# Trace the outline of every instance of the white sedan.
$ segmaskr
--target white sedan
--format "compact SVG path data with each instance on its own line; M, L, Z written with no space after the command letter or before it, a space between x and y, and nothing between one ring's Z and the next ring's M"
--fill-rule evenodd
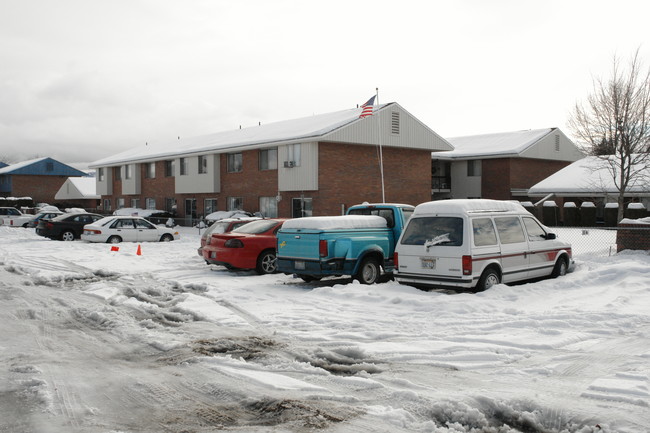
M129 242L142 242L146 241L161 242L166 242L179 239L179 232L166 227L154 225L142 217L128 216L110 216L101 219L93 223L84 226L84 230L81 236L82 240L93 242L120 243L124 241Z

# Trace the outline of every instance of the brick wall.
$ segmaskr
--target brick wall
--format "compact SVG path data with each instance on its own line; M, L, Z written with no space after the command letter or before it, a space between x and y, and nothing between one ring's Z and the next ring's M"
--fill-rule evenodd
M490 199L503 200L515 199L511 193L511 189L527 189L544 179L570 164L568 161L543 160L539 159L519 158L499 158L495 159L484 159L482 162L482 197Z
M319 191L281 191L282 200L278 204L278 217L292 217L292 199L301 197L312 198L313 215L337 215L341 213L341 204L346 207L366 201L381 202L381 177L378 150L376 146L349 145L340 143L319 143ZM278 190L278 170L259 170L259 150L242 151L243 171L236 173L227 173L227 154L220 155L221 193L174 194L174 177L165 177L164 161L156 162L156 177L152 179L145 178L145 166L141 165L141 195L121 195L121 181L113 181L113 195L101 198L110 198L114 210L116 198L123 197L128 208L133 198L140 198L140 207L145 207L147 196L155 199L157 208L164 209L166 197L175 197L177 201L177 214L182 217L185 213L185 199L197 199L197 215L205 215L204 199L217 199L217 210L227 210L228 197L242 197L245 211L254 212L259 211L259 197L276 197ZM411 149L383 148L386 201L417 205L422 202L430 200L431 164L430 151Z
M53 203L55 200L55 195L68 178L68 176L40 175L14 175L12 177L12 189L11 194L16 197L32 197L34 203Z
M624 250L650 250L650 224L629 224L619 224L617 232L617 252Z

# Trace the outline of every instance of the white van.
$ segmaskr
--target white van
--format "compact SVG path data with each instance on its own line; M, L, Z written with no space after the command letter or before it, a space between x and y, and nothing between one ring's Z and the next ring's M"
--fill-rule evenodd
M566 274L574 265L570 244L559 240L519 203L514 202L480 199L446 200L429 202L418 205L399 239L394 256L395 264L394 276L398 282L416 286L457 287L482 291L501 282L506 283L550 276L555 277Z

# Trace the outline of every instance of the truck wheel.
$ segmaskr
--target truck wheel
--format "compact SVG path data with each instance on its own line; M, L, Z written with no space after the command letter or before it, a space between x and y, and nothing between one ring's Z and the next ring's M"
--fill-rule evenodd
M318 281L322 278L309 275L305 275L299 274L300 275L296 275L300 278L305 282L309 282Z
M275 251L268 250L263 252L258 258L257 263L256 270L258 274L271 274L277 272L277 260Z
M379 277L380 273L380 268L375 258L365 258L362 262L357 273L354 277L356 279L362 284L372 284L376 283Z

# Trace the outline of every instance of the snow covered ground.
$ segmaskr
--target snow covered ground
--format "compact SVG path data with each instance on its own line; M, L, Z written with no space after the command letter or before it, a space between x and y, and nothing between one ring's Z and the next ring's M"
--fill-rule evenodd
M183 229L180 242L141 244L142 255L136 255L137 245L124 243L113 253L110 245L52 241L36 236L33 229L0 228L0 432L124 432L393 432L650 432L650 256L645 253L623 253L609 258L577 253L576 271L566 277L513 286L499 285L479 294L418 290L392 282L366 286L340 279L308 284L284 275L259 276L206 265L195 253L200 241L198 229Z

